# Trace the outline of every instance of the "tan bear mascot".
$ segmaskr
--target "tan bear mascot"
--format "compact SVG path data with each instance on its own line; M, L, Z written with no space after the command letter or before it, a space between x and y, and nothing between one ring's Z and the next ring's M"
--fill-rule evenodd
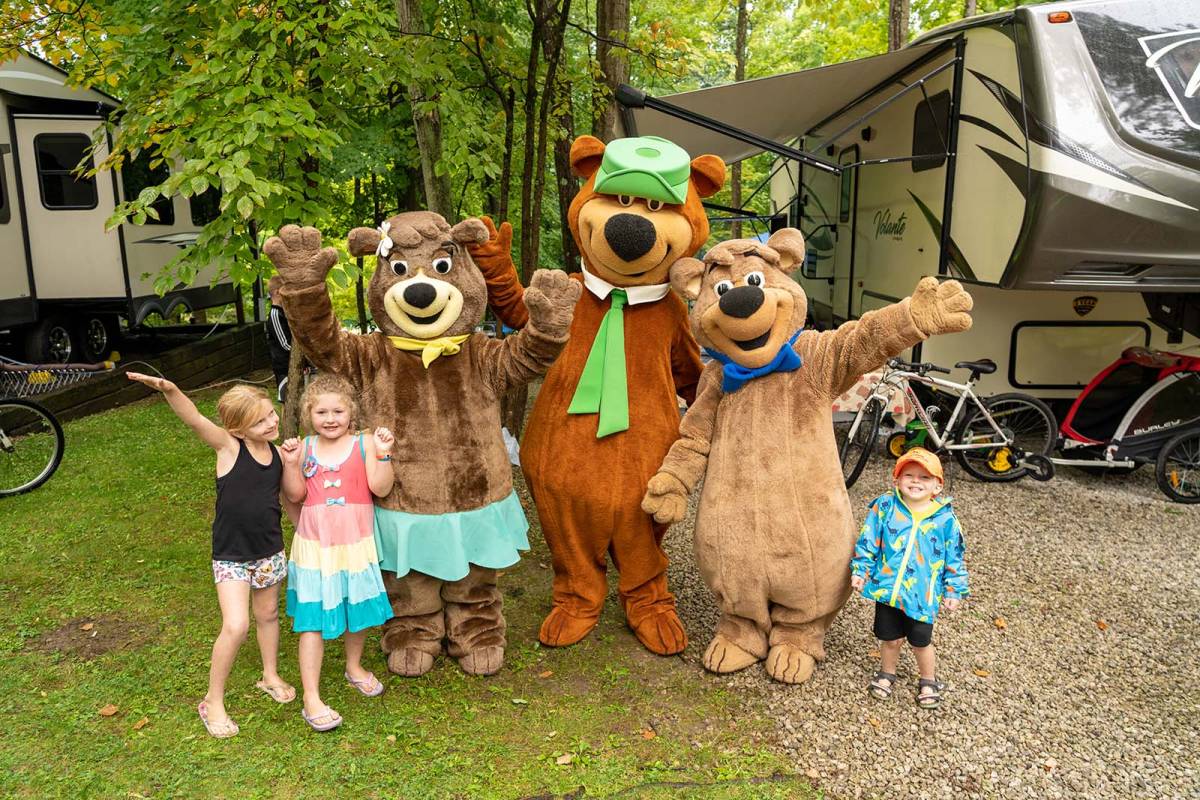
M755 240L729 240L709 250L703 262L687 257L671 268L671 284L694 303L690 321L697 339L715 358L704 370L695 402L681 424L681 435L648 485L642 508L664 525L684 518L688 494L704 478L695 527L695 553L702 576L714 594L722 616L702 661L709 671L727 674L766 659L766 673L782 683L801 683L809 678L817 660L824 659L824 634L850 594L848 567L857 535L833 436L831 403L859 377L929 336L969 329L972 300L958 282L923 278L910 297L827 332L803 331L807 301L802 289L787 273L804 259L803 237L796 229L776 231L765 244Z
M524 295L530 322L518 335L499 341L474 332L486 306L486 282L465 247L488 239L484 223L472 218L452 226L433 212L410 212L391 217L378 229L356 228L348 236L351 255L377 255L377 265L369 287L369 304L379 332L360 336L343 331L332 311L324 279L338 258L334 248L322 248L318 230L287 225L263 247L284 281L283 303L296 340L317 367L347 378L359 392L366 427L386 426L395 433L395 488L375 506L375 539L394 616L383 628L382 643L391 672L414 677L428 671L448 639L447 651L468 674L493 674L503 665L506 627L495 572L516 562L527 543L527 523L511 482L511 469L501 435L500 399L507 390L542 375L564 346L581 288L560 271L539 270Z
M568 345L548 374L537 397L522 446L522 465L554 563L553 608L542 624L538 638L548 646L565 646L579 641L596 626L607 593L606 568L609 555L620 574L618 588L628 624L645 648L666 656L682 651L688 643L666 580L667 559L660 542L668 526L653 521L639 507L644 488L679 432L678 395L691 402L700 372L699 349L689 330L685 305L670 290L667 271L678 258L696 253L710 230L700 199L718 192L725 178L724 162L711 154L692 159L679 146L655 137L618 139L608 145L585 135L572 143L571 168L586 182L570 205L567 223L582 255L584 273L573 276L585 289L577 305ZM516 328L526 323L521 288L511 262L511 228L505 223L487 245L472 250L488 280L490 302L503 321Z

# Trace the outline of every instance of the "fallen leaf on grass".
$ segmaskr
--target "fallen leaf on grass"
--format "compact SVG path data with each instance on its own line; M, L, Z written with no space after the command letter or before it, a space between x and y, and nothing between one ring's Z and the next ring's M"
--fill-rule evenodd
M510 701L515 705L528 705L528 700L523 698L514 698Z
M81 625L81 630L86 632L87 631L91 631L94 627L94 623L89 622Z
M1002 617L996 617L993 621L995 628L999 630L1004 630L1007 628L1007 624L1006 620Z
M552 731L547 734L545 738L549 739L553 738L558 735L558 731Z
M132 725L132 730L136 731L141 729L146 726L149 722L148 717L142 717L136 722Z
M111 717L117 713L119 709L115 704L108 704L99 709L98 713L104 717Z
M880 651L876 650L870 650L868 655L872 658L879 658L881 655Z
M650 729L646 729L641 732L642 739L649 740L656 738L657 734L654 730Z
M538 678L548 678L554 674L552 670L546 670L538 674Z
M386 740L390 743L395 743L397 739L397 737L393 734L386 736Z
M878 719L872 717L867 720L871 725L877 729L881 727L882 722Z
M983 669L977 668L973 670L976 676L985 678L990 676L990 671Z
M544 562L538 562L538 567L542 569L547 569L548 565Z
M555 760L556 764L562 766L571 764L573 761L573 754L568 753L558 756Z
M1097 628L1101 631L1105 631L1109 627L1107 623L1102 619L1098 619L1100 620L1096 620L1096 624Z

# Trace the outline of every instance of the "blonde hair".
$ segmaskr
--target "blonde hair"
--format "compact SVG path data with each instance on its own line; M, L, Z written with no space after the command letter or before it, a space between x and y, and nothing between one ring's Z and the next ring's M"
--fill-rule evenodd
M314 433L311 420L312 410L321 395L330 394L338 395L344 399L349 408L350 416L349 430L356 430L360 413L358 404L354 396L354 390L350 383L344 379L328 373L319 373L308 385L305 389L301 399L301 424L304 430L310 433Z
M261 400L270 400L263 388L246 384L238 384L224 393L217 402L217 410L223 427L230 432L243 432L260 419Z

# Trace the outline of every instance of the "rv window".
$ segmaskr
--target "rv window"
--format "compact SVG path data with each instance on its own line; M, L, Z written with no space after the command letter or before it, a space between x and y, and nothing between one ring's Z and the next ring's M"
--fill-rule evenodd
M97 207L98 199L95 177L78 178L71 173L85 158L91 140L84 134L41 134L35 137L34 144L42 203L47 209L90 209ZM87 168L92 166L91 158L87 156Z
M950 91L943 91L929 97L928 101L922 100L915 109L913 119L912 154L915 158L921 156L940 156L937 158L920 158L910 162L913 172L939 168L945 163L947 150L950 104Z
M166 181L169 176L169 170L164 162L153 168L149 167L152 156L150 153L142 153L140 158L124 164L121 170L121 177L126 201L135 199L146 188L159 185ZM158 214L157 220L148 215L145 224L150 225L156 224L167 225L175 224L173 201L170 197L161 197L151 204Z
M5 224L9 222L11 218L11 207L8 201L7 188L7 181L5 169L5 157L10 151L8 145L0 145L0 224Z
M210 188L204 192L190 198L190 214L193 225L204 226L216 219L220 214L220 202L222 195L221 190L214 188Z
M839 222L845 223L849 222L850 218L852 201L852 184L854 173L854 169L844 169L840 175Z

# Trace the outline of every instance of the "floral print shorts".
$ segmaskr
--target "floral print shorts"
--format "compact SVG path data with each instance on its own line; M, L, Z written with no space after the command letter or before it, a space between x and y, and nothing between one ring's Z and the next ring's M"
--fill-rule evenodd
M271 556L251 561L212 560L214 583L230 581L243 581L249 583L252 589L260 589L270 587L283 581L287 574L287 563L284 550Z

